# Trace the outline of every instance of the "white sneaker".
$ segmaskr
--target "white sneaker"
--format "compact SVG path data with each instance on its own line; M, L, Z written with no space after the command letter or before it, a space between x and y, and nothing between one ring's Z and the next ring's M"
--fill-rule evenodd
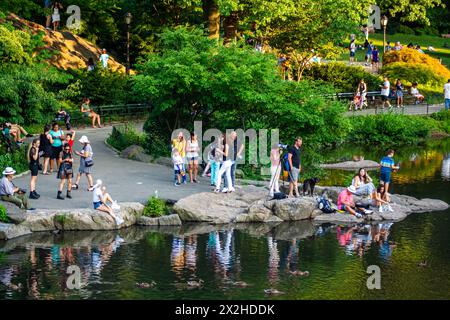
M383 213L384 211L382 204L379 208L379 213Z
M235 190L232 186L232 188L229 188L228 192L235 192Z
M360 213L356 213L355 216L358 218L362 218L362 215Z
M120 205L118 205L117 201L113 201L111 208L116 211L120 210Z
M364 212L366 214L371 214L374 212L371 210L365 209Z
M116 217L116 222L117 226L119 226L125 221L120 217Z
M228 192L228 188L223 188L221 192L223 193L227 193Z
M391 206L392 205L388 205L388 209L390 212L394 212L394 211Z

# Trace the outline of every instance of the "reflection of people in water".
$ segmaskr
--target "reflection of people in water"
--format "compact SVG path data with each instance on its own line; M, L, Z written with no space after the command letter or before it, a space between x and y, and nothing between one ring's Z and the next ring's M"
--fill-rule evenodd
M213 266L215 272L219 275L222 280L227 280L229 276L229 273L233 266L234 256L234 236L233 238L234 231L233 229L222 232L217 232L219 231L211 232L209 235L207 250L207 255L212 261ZM224 234L225 238L221 240L220 234Z
M283 250L283 253L281 254L280 269L286 268L288 272L289 271L297 271L298 267L299 257L299 240L298 242L295 238L288 242L288 245L287 250Z
M275 240L270 236L267 238L268 242L269 257L268 272L268 276L269 282L272 286L273 285L277 283L279 279L279 264L280 260L279 251L277 245L277 241Z
M441 174L444 179L450 180L450 153L447 153L444 157L444 158L442 162L442 167Z
M181 278L186 268L192 271L195 275L197 263L197 235L193 235L185 238L174 237L172 242L171 261L172 271L180 278Z

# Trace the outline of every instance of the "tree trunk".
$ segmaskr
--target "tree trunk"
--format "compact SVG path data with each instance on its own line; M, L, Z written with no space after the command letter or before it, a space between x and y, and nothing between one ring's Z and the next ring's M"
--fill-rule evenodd
M220 33L220 15L219 8L215 1L216 0L203 0L203 7L204 17L206 21L208 21L209 38L212 39L219 39Z
M237 12L230 12L232 13L228 16L224 18L224 35L225 33L224 40L224 44L227 44L231 42L236 40L237 36L238 22L238 17Z

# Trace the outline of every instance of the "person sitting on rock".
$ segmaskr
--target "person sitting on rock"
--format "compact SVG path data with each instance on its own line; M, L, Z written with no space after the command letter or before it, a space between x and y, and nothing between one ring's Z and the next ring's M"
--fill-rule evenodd
M12 203L18 206L20 209L33 210L30 206L26 195L26 191L15 186L12 181L14 176L16 172L13 168L7 167L3 172L3 177L0 183L0 200Z
M383 184L381 184L378 188L377 190L374 190L371 196L372 200L372 205L379 208L379 212L382 213L387 210L388 211L393 212L393 210L390 204L389 197L385 190L385 188Z
M359 212L368 213L365 209L356 205L353 198L353 194L357 192L355 187L352 184L351 186L345 189L339 194L337 202L338 206L338 210L346 211L352 215L356 216L357 218L361 218L362 216L363 215Z
M355 187L357 196L358 195L363 196L365 195L370 196L376 189L372 181L374 181L372 179L364 168L360 168L362 169L359 169L358 174L353 177L352 184Z
M121 217L115 214L113 208L118 208L117 204L106 191L106 187L103 184L102 180L97 180L95 186L91 189L93 189L93 201L94 209L100 211L108 213L115 221L118 227L125 221ZM107 204L111 202L111 206Z

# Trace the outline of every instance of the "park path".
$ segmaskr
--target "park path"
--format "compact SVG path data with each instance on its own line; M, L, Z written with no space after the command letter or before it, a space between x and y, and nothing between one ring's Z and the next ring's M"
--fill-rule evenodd
M377 109L372 108L370 109L365 109L361 111L350 111L345 113L346 116L365 116L370 115L387 113L391 112L396 114L417 115L424 115L436 113L444 109L444 104L438 104L430 105L422 104L420 105L409 105L402 108L398 108L394 107L391 109L386 108L384 109L379 108Z
M95 164L93 168L94 184L96 179L102 179L112 197L119 202L144 202L157 191L161 199L178 200L191 194L199 192L211 191L209 184L209 179L200 177L198 184L189 184L178 187L173 186L173 170L166 166L144 163L121 158L105 144L105 140L111 132L112 126L99 129L86 129L77 131L76 141L74 145L74 150L81 149L78 139L84 134L88 137L93 148ZM42 197L37 200L30 200L33 207L39 209L63 209L86 208L92 207L92 192L87 192L88 186L86 176L82 177L79 190L72 190L73 199L57 200L56 198L59 181L55 172L50 176L38 175L37 191ZM14 179L15 185L29 189L30 174ZM79 162L79 156L74 156L74 172L78 172Z

